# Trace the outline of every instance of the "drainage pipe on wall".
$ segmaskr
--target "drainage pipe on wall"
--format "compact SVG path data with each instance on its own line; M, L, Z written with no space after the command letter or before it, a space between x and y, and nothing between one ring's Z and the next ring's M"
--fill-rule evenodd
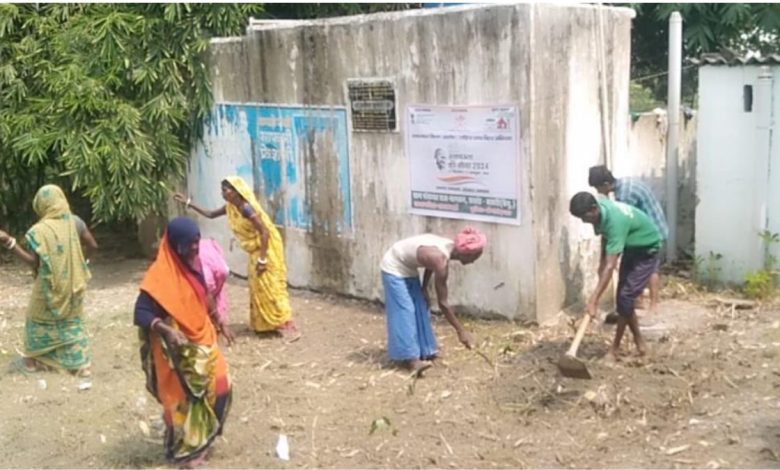
M679 12L674 11L671 15L669 22L668 85L667 117L668 121L666 159L666 207L669 232L666 248L668 261L675 261L677 253L678 175L678 159L680 111L682 43L682 18Z
M769 206L774 199L771 194L773 192L771 183L772 173L778 170L772 167L771 145L772 137L773 103L772 95L773 75L769 66L761 66L758 76L754 104L754 109L756 113L756 145L755 202L756 219L755 228L759 233L769 228ZM757 237L750 241L760 245L753 264L754 269L762 268L767 259L770 248L769 244Z

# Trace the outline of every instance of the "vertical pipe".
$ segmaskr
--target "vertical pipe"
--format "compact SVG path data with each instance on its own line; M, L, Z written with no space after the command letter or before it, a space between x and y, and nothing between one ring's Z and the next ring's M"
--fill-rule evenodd
M755 205L753 209L756 217L754 225L756 238L750 240L751 244L757 244L758 248L752 264L754 269L761 269L766 262L770 247L756 235L769 228L769 210L777 193L771 183L772 173L777 170L772 167L771 145L772 133L772 114L773 102L772 98L773 76L771 69L767 66L762 66L759 71L754 98L754 105L753 109L756 114L756 154L755 177Z
M597 39L597 59L599 78L599 86L601 109L602 138L604 141L604 149L605 165L614 171L613 158L612 122L610 119L610 109L608 97L606 70L604 23L603 12L605 7L600 2L597 11L598 32Z
M676 260L677 250L678 177L678 147L680 118L681 70L682 48L682 18L679 12L673 12L669 20L668 87L667 115L668 119L666 165L666 206L669 229L669 236L667 242L667 260L672 261Z

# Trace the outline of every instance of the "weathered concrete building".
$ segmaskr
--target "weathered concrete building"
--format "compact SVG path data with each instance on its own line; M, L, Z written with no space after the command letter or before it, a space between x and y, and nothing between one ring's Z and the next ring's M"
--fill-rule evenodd
M663 208L666 209L666 164L668 121L665 110L657 110L653 112L644 113L634 117L629 125L628 150L626 157L617 159L612 170L616 177L627 176L637 178L646 183L657 197ZM678 177L677 245L678 253L690 256L694 254L694 241L697 198L696 193L696 157L698 117L695 113L681 113L680 119L678 165L677 173Z
M212 208L221 204L219 181L225 176L238 173L252 183L266 208L284 232L290 285L373 299L382 298L378 264L385 250L397 239L427 231L453 236L464 225L474 225L488 234L489 248L475 265L451 269L451 304L472 312L546 321L580 297L584 285L592 283L596 244L592 229L568 215L568 198L587 187L587 169L594 164L625 158L627 151L628 91L632 10L581 5L517 4L455 7L309 21L254 23L244 37L213 40L209 50L216 105L202 143L193 150L187 188L196 202ZM415 123L413 111L435 106L499 108L518 118L516 158L503 171L516 190L515 217L504 224L410 214L412 199L408 129ZM224 244L232 269L245 272L245 258L231 236L225 220L203 221L203 232Z
M696 215L696 255L700 258L699 268L703 275L717 278L710 280L741 284L749 272L762 269L770 257L780 258L780 246L759 236L760 232L780 233L780 147L775 136L776 116L780 115L780 79L780 54L763 57L726 57L719 54L705 54L696 62L699 66L699 94L700 114L698 130L698 152L700 156L696 173L699 203Z

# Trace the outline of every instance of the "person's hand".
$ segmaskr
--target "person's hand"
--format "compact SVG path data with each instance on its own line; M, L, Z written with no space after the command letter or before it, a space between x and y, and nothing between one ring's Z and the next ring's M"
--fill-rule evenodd
M11 238L11 236L6 232L2 230L0 230L0 243L5 244L7 244Z
M182 204L186 204L188 199L187 197L182 194L177 192L173 196L174 201L178 202Z
M168 327L165 335L168 343L175 348L177 348L188 343L187 337L180 331L173 328Z
M256 263L256 273L259 275L263 274L267 269L267 265L265 264Z
M430 299L430 295L427 290L423 290L422 294L426 304L427 308L430 309L431 307Z
M462 330L458 332L458 338L463 345L468 349L472 349L473 348L474 340L472 336L469 332L465 330Z
M259 275L263 274L267 269L267 257L265 256L260 256L256 262L255 265L256 269L256 273Z
M592 302L589 301L586 306L585 316L586 315L590 316L591 319L595 319L598 312L598 307L596 303Z
M235 341L235 336L229 327L225 324L220 324L218 327L218 331L225 339L227 343L227 346L231 346Z

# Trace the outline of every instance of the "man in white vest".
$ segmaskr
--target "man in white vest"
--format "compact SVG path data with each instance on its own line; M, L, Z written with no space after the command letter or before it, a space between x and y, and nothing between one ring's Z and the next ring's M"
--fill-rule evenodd
M427 288L433 275L439 308L455 330L461 343L469 349L473 346L473 337L463 327L448 304L447 278L450 260L460 261L464 265L471 264L480 257L486 244L486 236L470 227L461 231L454 240L432 234L419 235L398 241L385 253L380 266L385 295L385 307L388 338L388 354L391 360L402 363L417 375L431 366L438 353L437 343L430 321L430 302ZM419 277L421 267L424 271L422 284Z

